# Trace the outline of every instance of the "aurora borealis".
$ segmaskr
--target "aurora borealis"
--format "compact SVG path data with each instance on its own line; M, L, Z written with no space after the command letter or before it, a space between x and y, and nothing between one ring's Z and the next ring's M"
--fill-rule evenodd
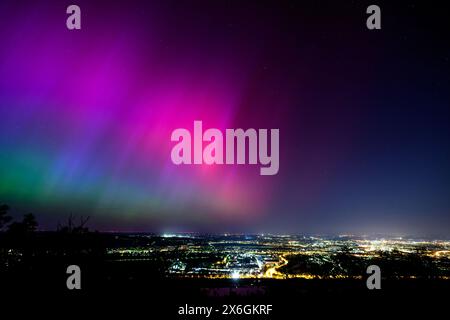
M338 7L327 2L315 4L223 1L107 1L76 1L82 11L82 30L70 31L65 28L67 2L35 1L3 1L0 5L0 202L8 203L16 212L35 212L42 229L51 229L70 214L91 216L92 227L101 230L249 231L254 232L345 232L442 233L450 227L449 84L448 68L449 44L441 36L443 19L426 20L428 7L384 5L382 30L372 32L365 29L365 5L348 3ZM223 166L175 166L170 159L172 130L191 126L195 120L201 120L206 128L280 128L280 169L276 176L260 176L258 167L245 165Z

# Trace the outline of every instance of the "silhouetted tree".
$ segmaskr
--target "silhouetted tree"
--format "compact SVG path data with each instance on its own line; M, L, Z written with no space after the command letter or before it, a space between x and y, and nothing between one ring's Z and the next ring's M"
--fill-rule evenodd
M0 230L8 223L10 222L12 218L8 214L9 209L10 209L8 205L4 204L3 204L1 205L0 206Z
M28 232L32 232L36 231L38 224L35 217L32 213L29 213L24 215L24 218L22 223L25 225L25 230Z
M36 231L38 224L33 214L31 213L27 213L29 214L25 214L23 219L22 222L14 222L9 226L8 231L9 232L14 234L31 233L35 231Z
M67 224L68 225L62 226L62 225L58 223L57 230L58 232L72 234L82 234L89 233L89 229L85 226L87 222L88 222L90 217L87 217L85 220L81 215L79 224L74 224L74 219L72 214L71 213L68 219Z

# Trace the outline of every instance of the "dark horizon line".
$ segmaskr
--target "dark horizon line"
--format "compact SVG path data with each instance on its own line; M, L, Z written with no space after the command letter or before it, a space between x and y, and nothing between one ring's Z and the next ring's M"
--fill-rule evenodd
M450 240L450 236L422 235L404 235L380 233L362 234L357 234L347 233L343 234L321 233L285 233L263 232L259 233L253 232L246 233L240 232L212 232L190 231L165 232L157 231L130 231L108 230L88 230L91 232L97 232L103 234L134 235L151 235L163 237L165 236L169 237L174 236L190 235L203 236L264 236L287 237L297 236L298 237L307 237L311 238L315 237L322 238L374 238L379 239L386 238L392 240L392 239L407 240L411 239L414 240ZM35 231L38 233L47 233L58 232L58 230L49 230L41 229Z

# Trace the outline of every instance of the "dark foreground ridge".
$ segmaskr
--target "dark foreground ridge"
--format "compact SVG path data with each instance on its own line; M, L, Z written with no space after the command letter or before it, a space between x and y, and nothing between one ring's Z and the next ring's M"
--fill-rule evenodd
M400 300L428 309L435 308L439 300L448 296L450 289L450 241L435 240L392 238L366 238L349 236L321 237L290 235L212 235L190 234L119 234L92 232L85 227L86 219L74 224L72 217L67 224L52 232L39 232L33 215L27 214L21 222L10 223L8 228L0 233L0 287L11 298L18 297L22 300L28 297L34 301L60 301L69 303L74 300L93 301L101 297L124 307L141 303L164 311L170 316L176 316L179 307L211 305L219 310L225 305L272 305L274 317L290 315L301 307L310 310L318 304L322 306L385 305L401 306ZM381 270L381 290L369 290L365 282L369 276L366 271L369 265L378 265ZM81 290L69 290L67 284L68 277L67 268L74 265L81 269Z

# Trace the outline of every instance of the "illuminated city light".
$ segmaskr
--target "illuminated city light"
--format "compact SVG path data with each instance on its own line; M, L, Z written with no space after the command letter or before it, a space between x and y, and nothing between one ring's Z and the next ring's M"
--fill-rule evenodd
M450 275L445 259L450 258L450 241L437 240L429 241L400 238L374 239L359 237L352 238L348 236L344 237L328 238L296 236L258 235L253 236L239 235L228 236L222 235L208 235L205 242L205 237L197 235L175 234L167 234L157 236L145 236L145 243L131 247L108 248L107 255L116 261L144 260L153 261L161 261L161 255L167 263L165 271L167 277L221 279L361 279L360 274L340 265L339 257L344 255L351 260L356 269L374 259L378 259L391 255L397 261L417 254L429 257L439 264L440 273L435 276L441 279L449 279ZM414 279L421 275L396 275L397 278ZM176 239L176 243L167 242L171 238ZM146 244L148 239L152 239L152 245ZM11 252L10 255L19 256ZM164 241L158 243L159 239Z

